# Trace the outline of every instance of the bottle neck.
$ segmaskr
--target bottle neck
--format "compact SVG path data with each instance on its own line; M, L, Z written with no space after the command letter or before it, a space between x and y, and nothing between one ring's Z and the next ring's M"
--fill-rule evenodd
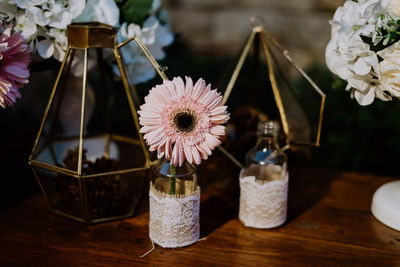
M257 147L263 146L269 150L280 150L279 145L278 147L277 137L272 135L260 135L258 136Z

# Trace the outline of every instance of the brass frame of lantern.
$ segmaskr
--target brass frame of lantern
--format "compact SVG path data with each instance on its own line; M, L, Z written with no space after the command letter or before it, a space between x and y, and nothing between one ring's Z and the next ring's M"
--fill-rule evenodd
M112 38L100 31L94 36L95 38L89 40L88 35L89 27L106 27L110 30L116 30L116 28L105 24L93 22L87 23L75 23L68 25L67 33L69 41L67 50L57 76L36 137L33 148L29 157L29 164L31 165L33 173L50 208L53 212L78 221L89 223L96 223L104 221L115 220L129 217L130 215L119 216L102 219L89 220L88 211L88 204L85 187L83 179L99 177L109 175L115 175L124 174L148 170L157 162L151 160L150 155L145 142L141 133L135 102L140 103L135 87L129 84L120 51L120 49L129 43L134 40L162 79L168 79L164 72L168 67L160 67L152 55L139 36L133 36L120 44L116 44L116 38L114 34ZM118 65L126 95L135 125L139 140L123 136L106 133L106 148L105 155L108 155L111 137L116 140L141 146L145 159L145 163L143 167L133 168L87 175L82 175L83 140L89 138L97 137L99 136L84 136L85 105L86 103L85 99L87 90L88 52L88 48L112 48L115 57ZM78 166L76 171L71 170L33 159L35 155L40 153L37 149L42 132L55 96L64 68L72 49L84 51L84 65L82 87L82 98L80 124L79 139ZM84 210L83 219L57 210L52 207L49 199L41 181L34 167L38 167L50 171L76 178L79 180L80 199L82 200ZM56 157L51 145L45 144L42 149L49 147L53 158ZM76 137L57 138L57 141L62 141L76 139ZM81 27L78 31L74 26Z
M242 52L223 96L223 103L225 105L235 85L236 81L253 44L256 36L259 35L259 39L262 44L265 57L267 63L268 75L271 85L274 97L280 116L286 138L286 146L281 150L286 150L294 146L320 146L320 140L326 96L319 87L315 83L290 56L288 51L282 48L279 44L264 28L263 21L259 18L251 18L252 30ZM313 142L297 140L289 140L289 135L290 131L288 122L278 85L276 79L269 45L272 44L284 57L308 82L317 93L321 96L321 100L316 140ZM244 168L240 161L235 158L231 153L221 146L218 146L219 150L224 154L235 164L239 167Z

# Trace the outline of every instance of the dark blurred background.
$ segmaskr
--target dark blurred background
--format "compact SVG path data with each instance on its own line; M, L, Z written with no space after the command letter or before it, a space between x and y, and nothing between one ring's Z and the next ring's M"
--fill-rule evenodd
M166 58L161 64L170 67L166 74L170 77L189 75L195 79L201 77L223 91L231 74L232 69L251 29L249 22L250 16L259 16L263 18L267 29L305 70L327 95L327 99L320 147L311 149L311 159L304 164L318 167L394 176L399 176L396 163L400 160L400 119L400 104L398 100L390 102L375 101L372 105L365 107L359 106L344 89L346 84L327 71L324 61L324 49L330 37L330 20L337 6L345 2L341 0L285 0L223 0L219 1L205 0L167 0L162 4L170 13L172 29L176 35L175 43L168 48ZM0 209L7 207L31 195L40 191L28 164L28 159L55 77L54 71L60 66L56 63L49 64L35 64L32 68L31 82L22 91L22 99L18 100L14 106L0 111L1 135L0 174L2 182L0 189ZM245 66L238 80L238 87L246 87L247 78L254 72L254 68ZM137 86L140 95L144 96L155 82L151 81ZM298 85L301 102L301 94L307 94L308 90L300 90L307 85L301 80L294 82ZM309 108L318 108L319 102L310 103ZM236 97L232 102L237 103L242 101ZM266 94L265 104L269 103Z

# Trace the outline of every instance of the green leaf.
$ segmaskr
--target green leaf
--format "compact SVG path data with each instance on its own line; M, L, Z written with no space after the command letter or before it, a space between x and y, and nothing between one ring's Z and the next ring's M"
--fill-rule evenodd
M387 36L383 41L383 45L385 46L389 43L390 37L391 36Z
M123 21L127 22L128 24L130 23L134 23L140 25L142 25L151 8L153 0L127 0L121 9L123 17Z

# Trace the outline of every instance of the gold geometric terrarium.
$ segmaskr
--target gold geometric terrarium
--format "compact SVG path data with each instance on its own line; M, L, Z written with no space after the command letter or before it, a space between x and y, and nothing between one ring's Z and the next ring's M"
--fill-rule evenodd
M239 57L223 96L223 103L234 109L235 107L230 98L239 99L241 105L247 101L247 105L255 106L255 102L262 102L261 106L266 104L266 98L270 98L268 104L275 107L278 119L280 120L285 138L285 149L300 150L307 150L307 147L320 145L320 139L324 108L326 96L321 90L290 56L288 51L281 48L277 41L266 31L261 18L251 18L252 30ZM238 166L243 168L242 159L238 157L238 149L236 145L229 146L229 140L218 148ZM251 60L248 55L252 55L252 64L250 76L245 78L244 86L240 87L237 83L239 77L243 71L243 66ZM243 112L239 120L247 122L252 119ZM233 133L236 139L231 142L245 143L245 139L238 141L237 133ZM262 64L260 55L263 51L266 65ZM231 122L235 124L234 120L235 112L230 111L232 115ZM273 92L269 95L263 94L269 90ZM260 69L268 75L258 73ZM244 127L247 132L252 131L248 128ZM255 87L261 90L255 92ZM258 84L254 85L256 80Z
M137 45L137 53L144 53L160 76L165 79L165 75L139 37L135 36L120 44L116 42L117 28L103 24L94 22L70 24L67 28L68 47L50 96L29 161L35 176L52 211L76 220L88 223L94 223L132 216L146 178L146 173L152 164L148 150L139 129L139 124L136 111L139 104L139 100L135 88L129 78L121 52L128 45ZM112 68L105 60L113 58L116 67ZM117 83L114 78L115 72L121 79Z

